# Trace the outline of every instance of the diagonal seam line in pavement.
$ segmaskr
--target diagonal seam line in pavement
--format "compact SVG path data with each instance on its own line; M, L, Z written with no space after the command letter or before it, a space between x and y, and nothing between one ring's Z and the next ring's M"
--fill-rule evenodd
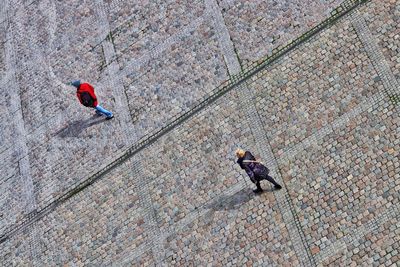
M31 225L51 212L60 205L92 184L130 158L158 140L160 138L168 133L201 111L206 107L210 105L233 89L242 84L265 68L317 34L322 30L329 27L334 23L360 5L370 1L371 0L350 0L341 5L332 12L333 15L288 44L282 47L273 50L271 55L258 63L245 70L237 75L233 75L230 80L213 90L211 94L200 101L191 109L176 117L160 129L143 137L136 143L122 153L113 161L105 166L85 180L80 183L40 210L36 209L29 213L26 219L16 226L11 226L9 231L0 236L0 244L4 242L27 227Z

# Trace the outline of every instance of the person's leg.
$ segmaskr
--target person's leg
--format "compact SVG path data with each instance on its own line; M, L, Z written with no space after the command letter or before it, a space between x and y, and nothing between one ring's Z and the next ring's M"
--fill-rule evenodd
M256 183L255 183L257 187L258 188L252 191L255 193L261 193L263 190L260 185L260 181L256 181Z
M277 183L271 176L267 175L265 179L272 183L277 189L281 189L283 187Z
M99 113L105 114L104 115L108 118L112 118L113 116L112 112L109 111L103 108L102 106L98 105L95 107L97 115Z

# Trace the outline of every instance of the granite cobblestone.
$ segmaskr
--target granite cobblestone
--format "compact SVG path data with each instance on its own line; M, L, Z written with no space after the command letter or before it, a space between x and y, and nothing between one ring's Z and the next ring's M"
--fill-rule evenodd
M283 58L271 68L264 71L253 78L250 87L256 91L256 100L257 109L263 118L266 132L271 141L271 147L278 157L284 153L284 148L292 145L310 136L315 132L327 125L331 124L337 118L356 107L360 103L382 90L383 86L352 26L348 20L344 20L325 30L316 38L296 49L291 53ZM274 128L267 128L272 124Z
M0 266L33 265L133 265L297 266L306 263L304 256L309 252L318 265L358 266L364 264L375 266L395 266L399 261L399 154L399 107L384 97L385 74L369 55L347 16L346 16L263 71L198 112L90 185L10 237L0 242ZM35 199L42 208L79 183L98 168L113 160L129 145L126 127L143 134L164 126L170 118L189 108L227 78L232 65L225 67L224 58L237 56L246 63L265 55L272 48L260 27L268 28L267 20L258 16L272 1L218 0L238 55L221 47L221 29L205 10L202 1L176 8L176 2L165 0L159 13L152 9L159 1L129 9L126 1L72 1L72 5L85 17L73 18L67 4L45 0L29 2L13 1L11 27L18 57L17 84L6 67L4 76L0 76L0 86L7 85L8 90L21 88L22 109L27 129L26 142L35 189ZM109 124L99 123L82 113L77 101L59 103L54 98L69 99L74 93L62 85L63 77L78 75L94 83L107 107L118 107L110 86L121 81L130 100L130 112L140 103L143 114L133 113L134 125L116 119ZM19 147L11 145L0 150L0 170L8 176L0 179L0 236L3 226L21 222L28 217L21 209L21 177L12 171ZM234 151L238 146L255 151L257 157L268 161L273 175L283 182L288 191L266 192L260 196L252 195L249 179L235 162ZM306 29L324 18L338 1L301 3L287 19L277 12L276 30L286 32L272 46ZM391 39L395 31L396 0L387 1L380 7L377 1L361 7L374 37L386 32L383 28L374 28L377 18L387 22L390 36L379 43L396 76L396 58ZM255 103L262 122L252 123L242 103ZM0 145L9 143L13 136L12 127L0 130ZM138 37L131 33L141 15L148 16ZM14 109L0 117L8 125L20 109ZM286 25L293 17L300 18L308 12L300 26ZM52 59L48 68L37 64L47 58ZM53 91L44 88L49 81L57 82ZM76 65L80 58L94 71ZM123 69L117 70L112 49L119 55L117 62ZM250 31L233 26L249 22ZM292 7L298 4L281 2L276 7ZM87 34L88 39L80 46L74 44ZM132 49L137 38L146 43ZM269 140L273 151L263 151ZM104 14L108 14L109 25L104 27ZM103 16L92 18L102 7ZM254 90L256 97L248 93L242 89ZM70 36L74 29L81 29L75 36ZM288 155L293 147L297 147L293 156ZM1 211L12 208L5 217ZM26 105L31 99L36 108ZM145 59L136 64L135 57ZM0 7L0 22L4 12ZM171 98L179 99L170 105ZM116 75L111 83L109 75ZM25 38L32 40L30 47Z
M300 260L296 256L284 223L273 195L264 195L260 197L249 196L246 189L231 197L235 200L228 204L219 203L203 217L200 217L181 231L168 238L167 250L171 252L166 261L166 265L199 265L206 266L210 264L217 266L226 266L230 264L244 266L248 264L252 266L286 266L299 265Z
M241 120L245 116L236 109L235 94L228 93L230 100L219 101L212 109L208 108L192 119L183 127L177 127L173 133L160 139L157 146L151 146L145 152L145 157L144 165L159 166L155 168L145 168L144 173L152 182L149 186L155 207L158 211L159 225L162 232L183 218L189 213L221 194L240 179L235 165L233 152L239 142L243 144L249 144L253 142L249 129L241 127ZM227 156L226 151L232 151Z
M400 80L400 26L399 28L400 20L400 1L395 0L381 1L372 0L360 10L365 18L369 28L378 42L378 44L382 49L383 54L385 55L386 59L390 66L393 73L398 80Z
M356 263L362 262L370 266L396 266L400 260L398 255L399 245L399 240L395 233L400 228L398 221L399 215L390 219L381 225L377 227L377 229L363 236L360 236L358 240L355 244L351 244L343 251L339 254L328 258L321 263L325 265L330 264L337 264L351 266L356 266Z
M41 257L45 265L64 264L73 259L78 265L104 262L108 261L112 262L119 254L127 250L133 250L141 245L147 237L143 224L142 209L139 205L139 197L130 175L131 163L128 162L115 171L106 176L102 181L93 185L89 192L79 193L72 200L65 203L57 212L49 214L38 223L38 229L42 231L41 242L47 244L45 251L41 251Z
M324 138L317 144L306 149L293 160L282 166L283 173L288 173L284 178L290 186L303 188L298 191L292 191L292 198L301 215L302 227L311 243L317 248L316 253L325 248L332 242L341 238L385 211L387 205L399 205L399 194L396 180L399 164L397 154L399 121L395 114L397 110L394 106L381 106L373 110L362 114L347 124L345 133L340 128ZM314 156L304 159L305 154Z
M2 266L19 266L28 265L31 256L30 252L29 245L30 238L29 233L25 232L20 234L20 238L17 239L7 240L5 244L1 244L0 257Z
M84 114L75 116L80 107L75 99L72 105L76 111L71 110L68 102L60 100L69 98L65 92L56 90L43 90L50 82L49 71L41 64L32 64L32 61L41 62L42 58L38 54L33 54L36 43L36 37L40 37L42 32L33 29L34 25L42 23L43 17L30 18L32 24L27 23L20 12L13 21L13 29L19 29L14 37L17 44L17 56L30 56L30 70L24 68L17 77L19 84L24 85L21 89L22 107L28 133L27 144L30 149L29 154L37 199L40 207L47 205L63 192L67 188L78 182L86 176L87 169L95 170L97 166L112 159L112 153L126 144L125 138L118 137L117 129L113 129L109 126L86 130L86 128L100 123L99 119L93 122L91 118L84 120ZM26 27L25 34L29 34L34 44L30 47L25 45L21 38L27 38L18 34ZM53 120L48 120L47 114L60 113L64 113ZM85 137L93 142L86 142L86 147L82 147L82 140L73 137ZM96 153L111 154L102 160L96 157ZM93 157L81 163L79 157L84 158L92 153ZM116 142L111 145L106 144L112 135ZM32 11L42 7L33 5L26 12ZM102 128L110 133L106 136L98 131ZM93 149L95 144L101 144L103 148ZM71 148L70 153L64 153L66 146ZM72 116L79 120L65 119ZM70 97L75 98L72 88ZM32 89L32 80L36 81ZM48 101L54 101L50 106ZM12 156L8 159L16 160ZM101 136L105 138L95 138Z
M156 1L143 4L140 9L131 9L127 3L129 1L120 1L120 9L114 10L109 15L109 21L111 21L111 28L113 29L112 36L116 49L118 58L119 58L123 67L124 63L132 58L138 57L150 49L154 47L167 38L175 34L182 28L186 27L193 20L203 15L204 7L203 1L180 1L179 3L175 1Z
M365 47L368 54L384 85L386 94L390 97L393 102L393 97L397 94L399 86L396 79L391 70L389 65L385 59L385 57L380 48L378 44L378 40L374 38L366 23L364 18L358 13L357 13L352 16L352 23L354 27L357 32L360 39L363 43Z
M242 64L246 65L258 60L271 54L272 50L290 41L315 26L329 16L331 10L339 5L343 1L339 0L325 1L271 1L253 0L241 1L236 0L232 1L218 1L220 2L227 26L230 30L231 36Z
M3 233L8 226L13 225L17 222L21 220L26 214L25 207L21 200L24 199L24 193L22 190L21 177L18 172L4 179L0 182L0 233Z
M179 43L171 45L171 48L164 52L165 56L154 60L143 70L139 72L138 77L128 78L125 83L132 119L139 124L140 131L144 134L154 130L163 126L168 119L190 109L196 101L203 98L212 92L213 85L218 84L227 79L227 71L222 57L217 53L218 49L218 45L213 28L206 24L201 24L199 28L187 36L182 38ZM163 77L162 81L157 77Z

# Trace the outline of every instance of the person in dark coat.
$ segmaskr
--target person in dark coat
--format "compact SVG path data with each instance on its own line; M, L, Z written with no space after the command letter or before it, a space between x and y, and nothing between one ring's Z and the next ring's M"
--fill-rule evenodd
M255 158L249 151L245 151L241 149L237 149L235 153L238 158L237 162L241 168L245 170L248 175L253 183L256 184L257 188L256 190L252 190L256 193L261 193L263 190L260 185L260 180L267 180L273 184L277 190L282 188L272 177L268 175L269 169L255 159Z
M96 114L99 115L105 115L107 120L108 119L112 119L114 117L112 113L101 106L98 103L97 97L94 91L94 90L93 86L88 83L81 83L80 79L72 82L69 84L77 88L77 92L76 93L79 100L81 104L87 107L93 108L96 110Z

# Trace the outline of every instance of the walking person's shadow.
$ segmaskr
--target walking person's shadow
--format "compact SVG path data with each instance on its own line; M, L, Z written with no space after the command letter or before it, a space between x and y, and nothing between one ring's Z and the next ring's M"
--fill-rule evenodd
M233 210L237 209L242 205L254 198L260 196L260 194L254 194L251 189L247 188L245 188L241 190L232 195L224 196L219 197L217 200L208 205L208 208L213 210L215 211L220 210L218 211L227 210ZM273 192L273 189L264 189L263 193L268 192Z
M54 134L60 136L61 138L72 137L79 137L80 134L86 129L97 124L98 124L102 123L106 121L104 117L96 115L95 115L90 118L83 120L77 120L72 122L61 129Z
M249 189L246 188L239 191L233 195L223 196L220 197L209 205L208 208L209 208L215 211L230 210L238 209L241 205L251 200L254 196L254 194L249 193Z

